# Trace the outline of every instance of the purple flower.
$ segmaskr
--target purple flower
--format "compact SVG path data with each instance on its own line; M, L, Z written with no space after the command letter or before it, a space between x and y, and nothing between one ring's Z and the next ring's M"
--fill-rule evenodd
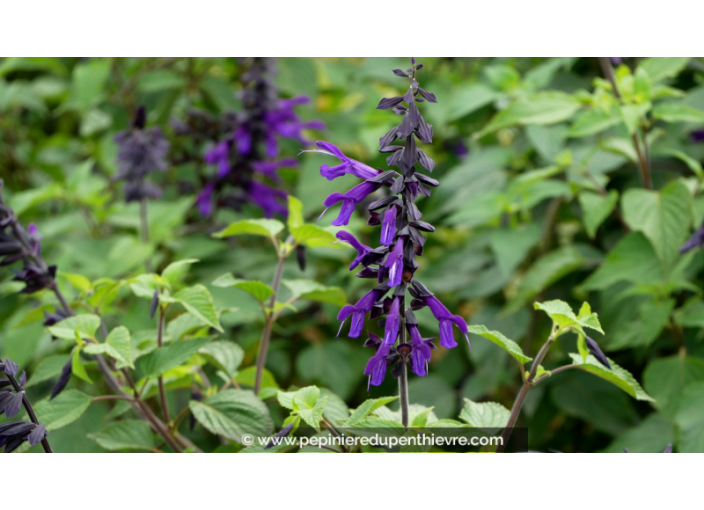
M383 382L387 367L387 360L390 350L390 346L383 342L378 348L374 356L371 357L366 366L364 373L369 376L368 389L370 384L375 386L379 386Z
M288 195L283 191L269 186L256 181L251 181L249 185L249 196L253 202L259 206L264 212L266 218L271 218L278 213L285 217L288 215L288 208L280 202L286 200Z
M238 127L233 134L233 138L236 144L238 153L243 156L246 156L250 154L252 147L252 136L246 124L243 124Z
M389 274L388 287L394 287L400 285L402 280L403 268L403 249L404 241L401 236L397 241L392 251L388 255L384 267L389 268Z
M215 183L216 182L212 181L207 183L205 187L201 191L198 195L196 200L196 204L201 215L205 216L209 216L212 212L213 206L212 201L212 197L215 187Z
M279 100L276 107L266 112L264 118L266 124L268 129L267 144L267 155L274 158L278 152L278 148L275 134L285 138L295 139L304 145L309 145L310 141L303 136L302 129L325 129L325 123L318 121L302 122L294 110L295 107L299 105L309 103L310 99L306 96L299 96L291 99Z
M379 183L365 181L345 193L334 193L327 197L323 204L326 209L339 202L343 202L340 212L336 220L332 221L332 225L338 226L347 225L355 206L367 197L371 193L377 190L382 185Z
M346 319L352 314L352 321L348 337L353 338L357 338L361 333L364 322L364 317L372 308L385 291L377 289L373 289L362 297L355 305L345 305L340 311L337 318L342 321L337 337L339 335Z
M362 260L372 249L360 243L351 233L344 231L340 231L336 233L336 238L346 242L358 251L358 255L350 265L349 269L352 270L360 264Z
M294 167L298 165L298 160L291 158L287 158L276 161L254 161L252 164L252 168L256 171L271 178L273 180L277 181L279 178L277 170L282 167Z
M701 247L704 243L704 222L697 231L683 244L679 251L680 254L683 254L697 247Z
M407 324L407 328L410 334L411 340L411 344L413 348L412 355L412 370L417 376L426 376L428 363L431 358L431 350L436 348L432 342L433 339L423 339L416 324Z
M218 167L217 174L217 178L221 178L229 174L231 170L229 158L229 154L232 143L230 140L223 140L212 149L206 152L205 157L205 162L209 164L216 164Z
M696 130L690 133L691 138L694 143L698 143L704 141L704 129L700 129L702 130Z
M384 215L382 224L381 239L381 244L389 246L393 243L396 231L396 225L397 211L396 207L390 207Z
M28 231L30 242L31 247L37 257L41 254L41 244L42 236L39 232L38 229L34 223L30 223L28 226Z
M331 181L348 173L349 173L361 179L371 179L379 175L378 171L367 165L347 157L334 145L328 142L318 141L315 145L322 149L313 149L305 152L314 152L334 156L341 160L341 164L332 168L325 164L320 167L321 175Z
M399 297L394 297L389 311L387 315L385 327L384 344L392 345L395 343L398 336L400 320L399 303Z
M456 315L452 315L449 311L438 299L433 296L428 296L423 298L435 317L439 321L440 337L440 342L443 347L448 348L453 348L457 346L453 336L452 325L456 325L465 336L469 344L468 334L468 329L465 320L461 317Z

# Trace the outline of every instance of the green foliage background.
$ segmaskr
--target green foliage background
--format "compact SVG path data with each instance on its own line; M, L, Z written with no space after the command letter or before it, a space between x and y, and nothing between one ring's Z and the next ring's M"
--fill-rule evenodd
M610 358L632 374L655 401L636 400L613 384L575 369L554 375L529 392L519 424L529 427L531 449L569 451L662 451L669 442L679 451L704 451L704 302L702 298L702 256L697 248L681 256L677 251L704 217L702 194L704 144L694 142L689 133L704 126L704 62L697 58L630 58L615 69L622 100L615 97L595 58L424 58L420 86L437 94L438 105L425 103L423 113L435 130L434 145L424 148L437 163L433 175L442 185L418 204L426 220L435 225L416 276L467 322L503 332L532 357L550 333L551 320L533 307L533 302L562 299L576 308L589 300L606 334L593 336ZM70 300L88 300L99 278L129 279L142 273L148 257L160 271L173 261L199 258L184 277L187 285L204 284L212 294L225 332L217 337L243 348L235 379L247 387L263 325L259 302L244 290L210 284L222 274L270 283L277 260L270 244L258 237L214 239L209 234L241 219L262 217L258 209L220 213L213 224L204 224L193 206L201 162L178 163L180 150L202 150L175 136L169 122L194 106L217 114L240 109L236 95L241 71L233 59L106 59L6 58L0 61L0 176L5 182L5 198L25 224L34 221L43 235L43 257L68 275L58 280ZM304 119L324 119L328 130L310 136L337 144L347 155L376 167L387 168L376 142L398 119L375 108L380 98L398 95L404 85L389 70L407 67L409 59L305 59L278 59L277 83L283 96L309 95L314 101L298 109ZM396 394L393 378L368 392L363 370L370 353L356 339L337 338L339 304L328 303L304 300L284 312L275 326L268 358L268 386L286 389L315 384L355 408L365 400ZM466 398L476 402L491 400L511 408L522 378L507 352L474 333L471 352L463 342L457 349L435 351L428 378L410 377L411 403L433 406L438 419L458 417ZM0 270L0 357L10 357L30 374L28 393L34 402L47 397L74 340L54 341L41 324L41 308L55 301L49 292L22 297L9 269ZM150 125L160 125L172 143L172 164L167 173L155 177L165 189L165 198L150 203L150 244L139 241L139 205L124 205L121 185L109 179L116 172L114 134L128 125L130 114L140 103L147 107ZM70 425L54 430L49 437L56 451L113 451L121 430L104 433L105 427L129 427L130 421L109 422L118 414L131 420L130 412L111 401L93 403ZM353 251L338 245L308 248L308 267L301 273L293 257L285 266L284 279L307 279L343 289L350 303L369 289L369 281L357 279L347 270ZM302 202L305 220L314 223L328 194L350 188L350 180L328 181L319 176L320 155L302 154L299 169L282 171L287 189ZM109 331L122 324L138 339L155 336L147 299L137 299L126 284L103 309ZM171 373L172 403L179 409L189 406L192 372ZM568 353L578 351L575 337L561 337L543 364L548 369L573 362ZM374 247L379 233L358 209L349 228ZM654 190L644 188L632 136L642 136ZM101 387L73 377L68 390L99 396ZM289 412L272 397L266 402L276 429ZM438 334L432 315L419 314L423 336ZM215 440L198 426L189 436L200 444ZM295 157L302 147L286 141L281 154ZM336 211L329 211L319 225L328 225ZM88 373L95 382L99 374L87 362ZM214 381L216 372L210 365L205 372ZM142 444L151 441L147 427ZM75 392L77 409L84 405Z

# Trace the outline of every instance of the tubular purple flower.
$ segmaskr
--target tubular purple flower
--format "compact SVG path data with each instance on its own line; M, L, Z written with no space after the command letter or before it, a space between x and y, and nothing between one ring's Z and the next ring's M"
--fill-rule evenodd
M36 256L40 256L41 252L41 244L42 236L39 232L38 229L34 223L30 223L28 226L28 232L30 240L30 244Z
M340 311L337 318L342 322L337 335L338 337L347 318L352 314L352 323L347 337L356 338L361 334L364 322L364 317L373 307L384 292L384 291L374 289L362 297L355 305L345 305Z
M331 143L322 141L318 141L315 145L321 149L314 149L303 152L314 152L334 156L341 161L340 165L333 167L326 165L321 165L321 175L331 181L348 173L349 173L361 179L371 179L379 175L378 171L365 164L347 157L341 150Z
M288 212L288 208L279 202L286 199L288 195L283 191L269 186L256 181L251 181L249 185L249 195L253 202L257 204L263 211L267 218L271 218L278 213L287 218Z
M394 287L400 285L402 280L403 266L403 249L404 241L402 237L397 240L397 241L392 251L388 255L384 267L389 268L389 274L388 287Z
M695 248L700 247L704 244L704 223L699 229L695 231L693 235L683 244L679 251L680 254L683 254Z
M352 270L360 264L365 255L372 251L372 249L360 243L351 233L344 231L340 231L336 233L336 238L346 242L358 251L358 255L350 265L348 269Z
M228 139L220 142L212 149L206 152L204 159L207 164L215 164L218 166L217 177L221 178L230 173L231 169L229 161L229 152L231 143Z
M421 336L417 325L413 324L406 324L411 338L411 344L413 348L412 355L412 370L417 376L426 376L428 363L431 358L431 349L435 347L432 344L432 339L424 340Z
M214 191L215 187L215 182L209 182L198 195L196 200L196 204L199 211L201 215L205 216L209 216L211 214L213 206L212 203L212 195Z
M387 367L387 362L386 358L388 357L390 350L390 345L382 343L378 348L374 356L371 357L366 366L364 373L369 376L368 389L370 384L375 386L379 386L383 382Z
M457 346L453 336L452 325L456 325L460 331L464 334L471 347L468 337L468 329L465 320L461 317L456 315L452 315L449 311L438 299L433 296L428 296L424 298L426 303L439 323L441 345L446 348L453 348Z
M280 180L277 171L278 169L284 167L294 167L298 165L298 160L291 158L287 158L276 161L255 161L251 164L253 169L258 172L269 177L274 180Z
M395 342L398 336L400 320L399 303L399 297L394 297L392 304L387 316L385 327L384 344L393 345Z
M371 193L377 190L382 185L379 183L365 181L345 193L334 193L327 197L323 204L326 209L341 201L343 202L340 212L336 220L332 221L332 225L337 226L347 225L355 206L363 200Z
M236 144L238 153L244 156L249 155L252 149L252 137L247 125L243 124L238 127L233 134L233 138Z
M381 239L381 244L389 246L394 243L393 242L396 231L396 225L397 211L396 207L390 207L384 215L382 224Z

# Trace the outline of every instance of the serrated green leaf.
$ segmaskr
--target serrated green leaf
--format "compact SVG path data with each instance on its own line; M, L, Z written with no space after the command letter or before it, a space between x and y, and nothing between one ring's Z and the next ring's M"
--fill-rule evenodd
M145 450L150 451L155 449L154 435L148 424L141 420L124 420L112 423L95 433L88 434L89 438L95 441L103 448L110 451L134 451Z
M91 314L82 314L66 318L55 325L48 328L53 336L64 339L75 339L77 333L83 338L93 338L100 324L100 319L97 315Z
M188 405L197 421L212 433L240 443L244 434L250 434L256 437L264 437L272 434L273 424L268 409L265 404L250 391L232 389L228 389L208 398L201 402L191 401Z
M90 396L77 390L65 390L52 400L47 399L39 402L33 406L38 419L40 423L44 423L48 431L57 430L77 420L85 411L89 406L92 400Z
M510 411L500 404L493 402L477 403L465 398L466 403L460 414L459 418L475 428L502 428L506 427L510 415Z
M173 342L161 348L155 350L140 359L140 367L146 377L154 378L185 362L203 347L210 342L210 338L196 338L196 339Z
M173 285L182 279L188 270L190 265L199 261L199 259L186 259L171 263L162 271L161 276L171 285Z
M676 76L686 66L690 59L689 57L652 57L644 60L639 64L639 68L645 71L652 81L657 82L667 78Z
M274 295L274 290L268 285L260 281L237 279L230 272L219 277L211 284L218 287L233 287L238 288L247 292L260 302L264 302L268 298Z
M184 288L172 297L182 304L189 312L220 332L224 331L220 325L217 313L214 304L212 296L206 287L200 284L195 285L195 286Z
M202 355L211 363L227 374L230 378L234 378L241 363L244 358L244 351L237 343L226 341L213 341L204 346L199 349L198 353Z
M596 314L592 313L586 316L580 317L576 316L569 305L563 301L559 300L553 300L547 302L534 304L535 309L542 310L562 329L569 328L573 328L580 332L582 327L587 327L603 333Z
M289 392L277 391L277 399L281 406L285 408L290 410L294 410L293 401L294 395L297 393L294 391Z
M238 235L243 235L247 234L264 236L269 237L276 237L285 227L283 223L274 219L248 219L235 222L231 224L223 230L212 234L213 237L222 238Z
M521 364L525 364L527 362L532 360L532 358L525 355L519 345L513 341L507 338L501 333L497 331L490 331L483 325L470 325L468 328L469 333L475 334L483 337L497 345L507 352Z
M654 399L645 392L640 385L630 373L618 365L612 360L608 358L613 369L610 370L606 368L595 358L590 354L584 362L580 354L574 353L569 353L575 367L593 374L614 384L637 400L649 401L653 403Z
M299 279L295 280L283 280L282 283L291 291L292 299L302 299L333 304L341 307L346 305L346 297L343 290L338 287L328 287L312 280Z

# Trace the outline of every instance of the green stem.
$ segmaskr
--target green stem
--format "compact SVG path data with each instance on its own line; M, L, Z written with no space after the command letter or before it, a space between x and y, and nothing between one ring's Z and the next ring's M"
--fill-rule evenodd
M285 251L285 246L294 239L290 235L288 239L282 246L277 246L279 257L275 275L272 284L272 288L274 293L271 297L269 304L269 311L266 315L266 322L257 358L255 383L254 390L255 394L258 394L261 388L261 383L269 344L272 330L276 317L274 310L283 273L284 264L287 254Z
M170 424L170 419L168 403L164 384L163 375L158 376L158 382L160 398L163 416L166 424ZM163 344L163 333L165 320L165 316L163 307L159 306L159 311L157 335L157 340L158 348L162 348Z

